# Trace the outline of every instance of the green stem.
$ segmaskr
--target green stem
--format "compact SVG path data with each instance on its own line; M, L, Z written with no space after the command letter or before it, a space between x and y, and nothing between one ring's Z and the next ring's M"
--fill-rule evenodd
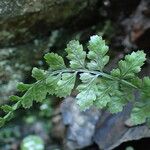
M68 72L69 73L73 72L84 73L88 73L96 75L102 77L112 80L116 81L116 80L122 83L132 87L136 89L138 89L138 87L131 83L123 79L121 79L117 77L112 76L109 74L103 72L97 71L92 71L85 69L73 70L75 69L67 69L63 70L59 70L51 72L51 75L55 75L60 73L64 73Z

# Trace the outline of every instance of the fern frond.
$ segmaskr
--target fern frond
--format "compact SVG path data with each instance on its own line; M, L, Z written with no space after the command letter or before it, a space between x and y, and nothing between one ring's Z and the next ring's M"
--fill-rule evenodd
M78 94L76 98L77 99L77 103L81 109L81 110L85 110L92 106L96 106L98 108L107 108L110 112L115 113L122 111L123 107L129 102L134 103L131 116L132 123L136 125L143 123L150 118L150 78L146 77L143 79L139 79L138 75L145 60L145 53L142 51L133 52L124 57L126 58L120 61L117 68L108 73L103 72L104 67L108 63L109 59L107 53L109 49L104 40L99 36L95 35L90 38L88 49L88 54L83 50L83 46L77 41L74 40L69 42L66 49L68 59L70 63L69 67L66 66L62 57L57 54L51 53L46 54L44 57L49 66L48 72L37 68L33 68L32 75L37 81L32 84L24 84L22 83L18 84L18 90L24 93L22 97L14 96L10 97L14 101L18 101L12 106L7 106L9 105L2 106L2 110L7 113L5 116L0 118L0 124L2 125L12 117L14 111L21 106L28 108L32 106L33 101L39 102L43 102L46 98L47 95L52 95L54 94L59 97L65 97L70 95L75 85L75 81L78 73L80 76L81 83L77 86ZM138 103L134 100L134 91L138 89L141 93L140 99Z

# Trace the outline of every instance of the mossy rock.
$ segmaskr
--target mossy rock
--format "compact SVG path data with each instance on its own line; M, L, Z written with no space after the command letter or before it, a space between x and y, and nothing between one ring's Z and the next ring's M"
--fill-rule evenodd
M83 1L77 0L25 0L1 0L0 3L0 46L8 46L28 42L38 37L45 36L49 34L49 32L56 28L63 26L64 24L68 24L70 19L75 17L76 16L77 16L85 10L85 8L90 7L90 5L96 4L96 0L95 0L91 3L90 4L88 0L81 0Z

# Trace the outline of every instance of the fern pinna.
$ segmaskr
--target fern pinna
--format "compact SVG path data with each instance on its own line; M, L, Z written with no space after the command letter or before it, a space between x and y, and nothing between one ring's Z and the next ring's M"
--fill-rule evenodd
M99 36L95 35L90 38L88 45L88 54L83 50L83 46L78 41L74 40L70 41L65 50L67 53L67 58L69 61L69 67L66 66L62 57L57 54L53 53L47 53L44 57L49 67L47 71L36 68L33 68L32 72L32 76L36 79L36 82L32 84L19 83L17 87L19 91L25 93L20 97L15 95L10 97L10 99L17 102L13 106L5 105L1 107L6 113L5 116L0 118L0 124L3 125L7 121L13 116L13 112L21 106L28 108L32 106L33 101L39 102L43 102L48 94L53 95L54 94L59 97L65 97L71 94L71 93L74 88L76 79L78 73L81 81L77 87L78 93L76 97L76 101L79 106L81 110L85 110L92 106L99 108L105 108L112 113L116 113L122 111L123 107L129 102L133 103L133 106L130 120L134 126L135 125L145 123L150 117L150 77L145 77L141 79L136 75L141 71L141 67L146 59L146 54L142 51L133 52L129 55L125 56L124 60L119 61L118 68L114 69L109 73L103 72L104 67L109 61L109 57L107 54L109 47L106 45L104 40ZM134 91L137 90L141 93L140 94L139 100L134 100Z

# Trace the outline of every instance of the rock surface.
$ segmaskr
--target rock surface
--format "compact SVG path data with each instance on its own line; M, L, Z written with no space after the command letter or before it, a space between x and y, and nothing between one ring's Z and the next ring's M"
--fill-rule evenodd
M0 47L5 46L18 44L28 42L36 38L44 35L48 35L50 31L67 23L68 24L70 19L82 13L87 8L91 6L95 5L97 0L92 1L92 3L87 0L81 0L83 1L77 0L74 1L70 0L18 0L1 0L0 3Z
M80 111L78 106L75 102L75 99L71 97L69 97L62 103L61 108L61 110L63 121L66 126L68 126L66 136L66 149L72 150L77 149L83 148L92 144L93 142L92 138L93 138L94 133L96 124L99 118L100 111L93 109L92 108L84 112L82 112Z
M149 51L150 43L148 39L150 38L150 1L148 0L142 0L136 10L131 16L131 17L123 21L123 25L125 29L125 31L127 35L124 41L124 43L126 47L137 47L137 46L141 48Z
M129 118L132 106L129 104L124 108L123 112L118 113L113 115L107 112L105 112L101 115L98 123L97 124L94 136L94 140L97 145L98 143L99 148L103 150L111 150L118 146L122 143L127 141L138 140L142 138L150 137L150 130L147 126L143 125L135 127L130 127L125 125L126 120Z
M125 124L126 120L129 118L132 106L130 104L125 107L123 111L115 115L110 114L106 111L99 111L95 108L90 109L84 112L80 112L79 108L75 102L75 98L67 97L61 106L62 118L64 123L67 127L66 140L66 146L68 150L73 150L87 146L91 145L93 142L97 144L101 150L111 150L118 146L122 143L127 141L136 140L147 137L150 137L150 130L147 126L143 125L134 127L130 127Z

